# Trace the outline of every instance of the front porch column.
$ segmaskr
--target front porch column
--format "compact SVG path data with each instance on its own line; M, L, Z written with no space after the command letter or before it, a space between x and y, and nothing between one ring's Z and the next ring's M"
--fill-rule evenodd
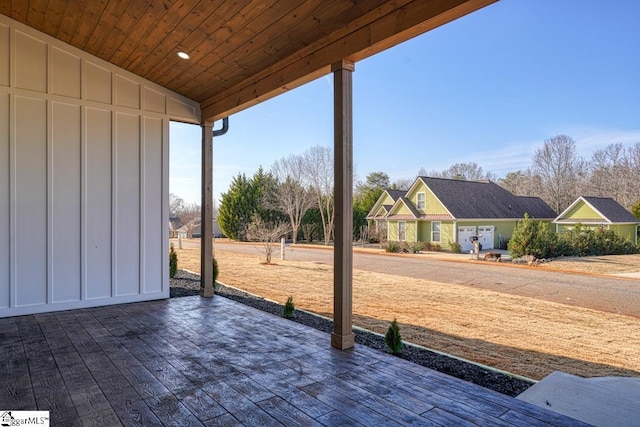
M202 125L201 174L201 284L200 295L203 297L212 297L214 293L212 253L213 219L212 213L213 197L212 191L213 183L213 123L205 121Z
M334 348L345 349L353 347L355 337L352 331L352 284L353 256L352 252L353 214L353 148L352 105L352 74L354 70L354 63L345 60L332 64L332 70L334 78L334 187L335 209L334 256L334 330L331 337L331 344Z

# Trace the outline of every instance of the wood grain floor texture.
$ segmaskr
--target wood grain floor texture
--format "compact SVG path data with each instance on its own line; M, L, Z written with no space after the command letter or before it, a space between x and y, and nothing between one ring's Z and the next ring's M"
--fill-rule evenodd
M467 426L486 425L509 426L581 426L580 422L362 346L344 352L330 348L330 337L326 334L220 297L206 299L191 297L0 319L0 410L49 410L53 425L76 426L151 426L155 425L214 426L345 426L445 425Z

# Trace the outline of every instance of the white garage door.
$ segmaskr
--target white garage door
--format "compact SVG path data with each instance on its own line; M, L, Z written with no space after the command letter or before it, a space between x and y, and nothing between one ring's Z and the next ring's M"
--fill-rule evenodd
M478 226L478 233L481 237L479 239L482 245L482 249L485 250L490 249L494 249L494 226Z
M474 246L470 238L476 235L476 227L472 226L459 226L458 229L458 242L461 246L461 250L464 252L467 252L471 250L474 250Z

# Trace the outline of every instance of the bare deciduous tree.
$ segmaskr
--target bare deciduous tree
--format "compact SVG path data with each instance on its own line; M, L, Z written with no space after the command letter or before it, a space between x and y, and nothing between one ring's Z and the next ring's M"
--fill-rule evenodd
M640 173L640 142L638 142L632 146L627 148L627 166L628 170L627 181L627 191L628 201L620 203L627 209L630 211L640 197L640 180L637 178Z
M311 188L321 215L325 245L329 244L333 232L334 224L334 196L333 192L334 182L334 170L333 151L330 147L314 146L305 151L303 155L305 164L305 169L308 175Z
M313 235L315 233L316 225L312 223L309 223L301 225L303 236L306 242L309 243L312 241Z
M559 135L545 141L543 147L536 150L533 159L533 172L540 177L543 194L542 198L557 212L561 212L573 202L579 194L580 186L580 176L584 174L585 168L584 161L577 155L575 141L567 135Z
M279 221L271 222L264 221L258 214L254 214L252 221L249 225L247 232L247 238L252 241L256 241L261 243L265 257L265 264L270 264L274 247L277 242L288 233L289 229L288 224Z
M405 178L401 178L395 180L391 183L390 188L396 190L400 190L407 191L415 181L414 179Z
M426 169L422 168L418 171L418 176L428 176L432 177L462 180L469 181L475 181L490 180L494 181L497 179L496 175L490 172L485 172L482 167L472 161L471 163L456 163L445 170L440 172L433 170L427 174Z
M629 201L623 200L627 196L628 189L626 184L628 180L626 176L629 171L628 162L625 151L622 144L616 143L595 151L592 156L590 164L589 191L589 195L601 197L609 197L613 198L623 205Z
M297 236L300 225L305 214L315 203L314 195L308 188L309 177L305 170L305 164L304 157L299 155L290 155L289 157L283 158L273 164L271 168L272 173L278 181L277 194L277 208L286 214L289 218L292 234L293 244L297 243Z
M201 218L201 213L200 206L195 203L188 203L190 204L185 204L179 212L178 216L182 224L186 227L188 239L193 237L193 230L200 224Z
M531 196L542 197L541 187L542 188L540 176L534 174L531 169L524 170L524 172L520 170L507 173L505 177L498 180L498 184L515 195L522 196Z
M170 192L169 197L169 217L172 218L178 217L180 213L184 207L184 203L183 199L176 195Z

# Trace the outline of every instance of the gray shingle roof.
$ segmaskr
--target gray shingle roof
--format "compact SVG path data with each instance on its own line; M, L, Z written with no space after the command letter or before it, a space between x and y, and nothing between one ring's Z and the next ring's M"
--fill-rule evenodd
M521 219L526 212L531 218L542 218L553 219L558 215L542 199L535 197L526 197L516 196L491 181L464 181L440 178L420 177L423 182L428 186L435 195L445 206L455 218L467 218L490 219L506 218Z
M399 199L401 199L411 212L415 218L420 218L422 215L413 204L410 200L403 196Z
M386 189L385 192L393 199L394 203L400 198L405 196L406 191L402 190L398 190ZM374 206L367 216L366 219L372 219L376 218L377 213L373 209L375 205ZM388 205L381 205L386 211L388 213L394 205L392 204Z
M582 198L590 204L607 219L613 223L637 223L638 219L617 202L611 198L591 197L587 197L583 196Z
M401 190L395 190L387 189L386 191L390 196L393 200L394 202L398 200L401 197L405 196L406 192L407 191Z

